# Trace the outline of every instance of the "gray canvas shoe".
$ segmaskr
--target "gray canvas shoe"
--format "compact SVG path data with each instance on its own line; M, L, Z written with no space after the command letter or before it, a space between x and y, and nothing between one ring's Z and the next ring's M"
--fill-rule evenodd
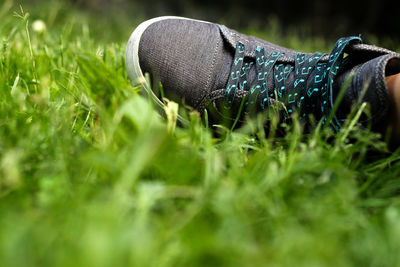
M370 121L375 126L384 122L388 115L390 103L385 80L386 75L400 73L400 55L384 48L363 44L360 37L349 37L338 39L330 54L318 53L302 53L250 36L239 33L222 25L179 17L160 17L143 22L137 27L131 36L126 49L126 62L128 74L134 84L140 84L154 99L159 105L163 105L158 92L153 91L143 75L148 72L153 79L161 81L166 98L184 102L201 112L206 108L212 109L222 116L229 110L232 118L236 116L240 105L245 106L245 110L262 111L277 107L282 119L290 119L292 113L297 112L305 122L311 114L318 120L329 123L334 129L339 129L350 111L353 104L360 100L366 102L370 105L371 116L363 118L364 122ZM336 115L331 114L336 97L347 79L351 79Z

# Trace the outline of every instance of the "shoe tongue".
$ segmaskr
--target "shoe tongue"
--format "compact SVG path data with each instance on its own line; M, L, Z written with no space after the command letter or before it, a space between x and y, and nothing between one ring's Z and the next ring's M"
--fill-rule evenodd
M389 111L390 102L385 79L387 75L391 75L396 73L400 73L400 59L399 55L393 54L383 55L358 65L347 71L337 76L334 83L334 96L338 95L341 89L352 74L354 75L347 89L337 112L337 117L341 120L345 120L350 112L353 105L357 103L362 98L360 103L365 102L369 104L371 116L369 120L365 115L361 120L361 123L366 124L371 120L373 127L379 124L380 125L385 122Z

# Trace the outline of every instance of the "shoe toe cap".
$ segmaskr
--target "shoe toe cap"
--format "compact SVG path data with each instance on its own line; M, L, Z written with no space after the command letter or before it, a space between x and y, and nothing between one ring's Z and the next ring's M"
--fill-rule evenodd
M154 81L161 81L166 97L176 100L180 100L184 99L185 103L195 107L206 97L210 90L215 78L215 71L217 60L221 52L222 40L220 35L218 26L216 24L181 18L165 18L150 24L143 33L140 39L138 54L141 71L144 73L149 73Z

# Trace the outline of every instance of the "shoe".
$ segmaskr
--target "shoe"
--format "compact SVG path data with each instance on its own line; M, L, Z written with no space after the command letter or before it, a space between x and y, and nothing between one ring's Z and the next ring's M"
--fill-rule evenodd
M245 35L218 24L179 17L159 17L144 22L135 29L129 40L126 51L126 63L128 75L134 84L140 84L148 92L161 107L160 93L152 89L144 74L149 73L152 80L161 82L166 97L189 105L201 112L205 109L215 109L220 116L226 116L226 110L230 110L229 118L234 119L243 105L246 110L260 112L278 107L280 115L284 119L290 118L295 111L305 122L311 116L323 123L327 123L337 130L341 127L354 104L360 101L367 102L370 107L370 116L362 119L364 124L371 123L376 126L384 122L388 115L390 104L386 86L385 76L400 73L400 55L392 51L363 43L360 37L345 37L338 40L329 54L321 53L302 53L250 36ZM331 114L336 100L343 86L345 90L336 114Z

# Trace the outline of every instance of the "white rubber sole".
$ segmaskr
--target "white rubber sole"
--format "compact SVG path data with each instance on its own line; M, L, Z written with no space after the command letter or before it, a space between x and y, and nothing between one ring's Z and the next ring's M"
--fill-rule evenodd
M160 107L164 107L164 103L157 97L151 89L150 85L146 79L144 74L140 67L139 60L139 46L142 35L148 27L152 24L163 20L172 19L178 19L194 21L206 23L211 23L204 21L196 20L182 17L174 16L163 16L161 17L157 17L143 22L134 30L129 39L126 50L125 59L126 67L128 75L131 81L132 85L137 86L141 86L144 90Z

